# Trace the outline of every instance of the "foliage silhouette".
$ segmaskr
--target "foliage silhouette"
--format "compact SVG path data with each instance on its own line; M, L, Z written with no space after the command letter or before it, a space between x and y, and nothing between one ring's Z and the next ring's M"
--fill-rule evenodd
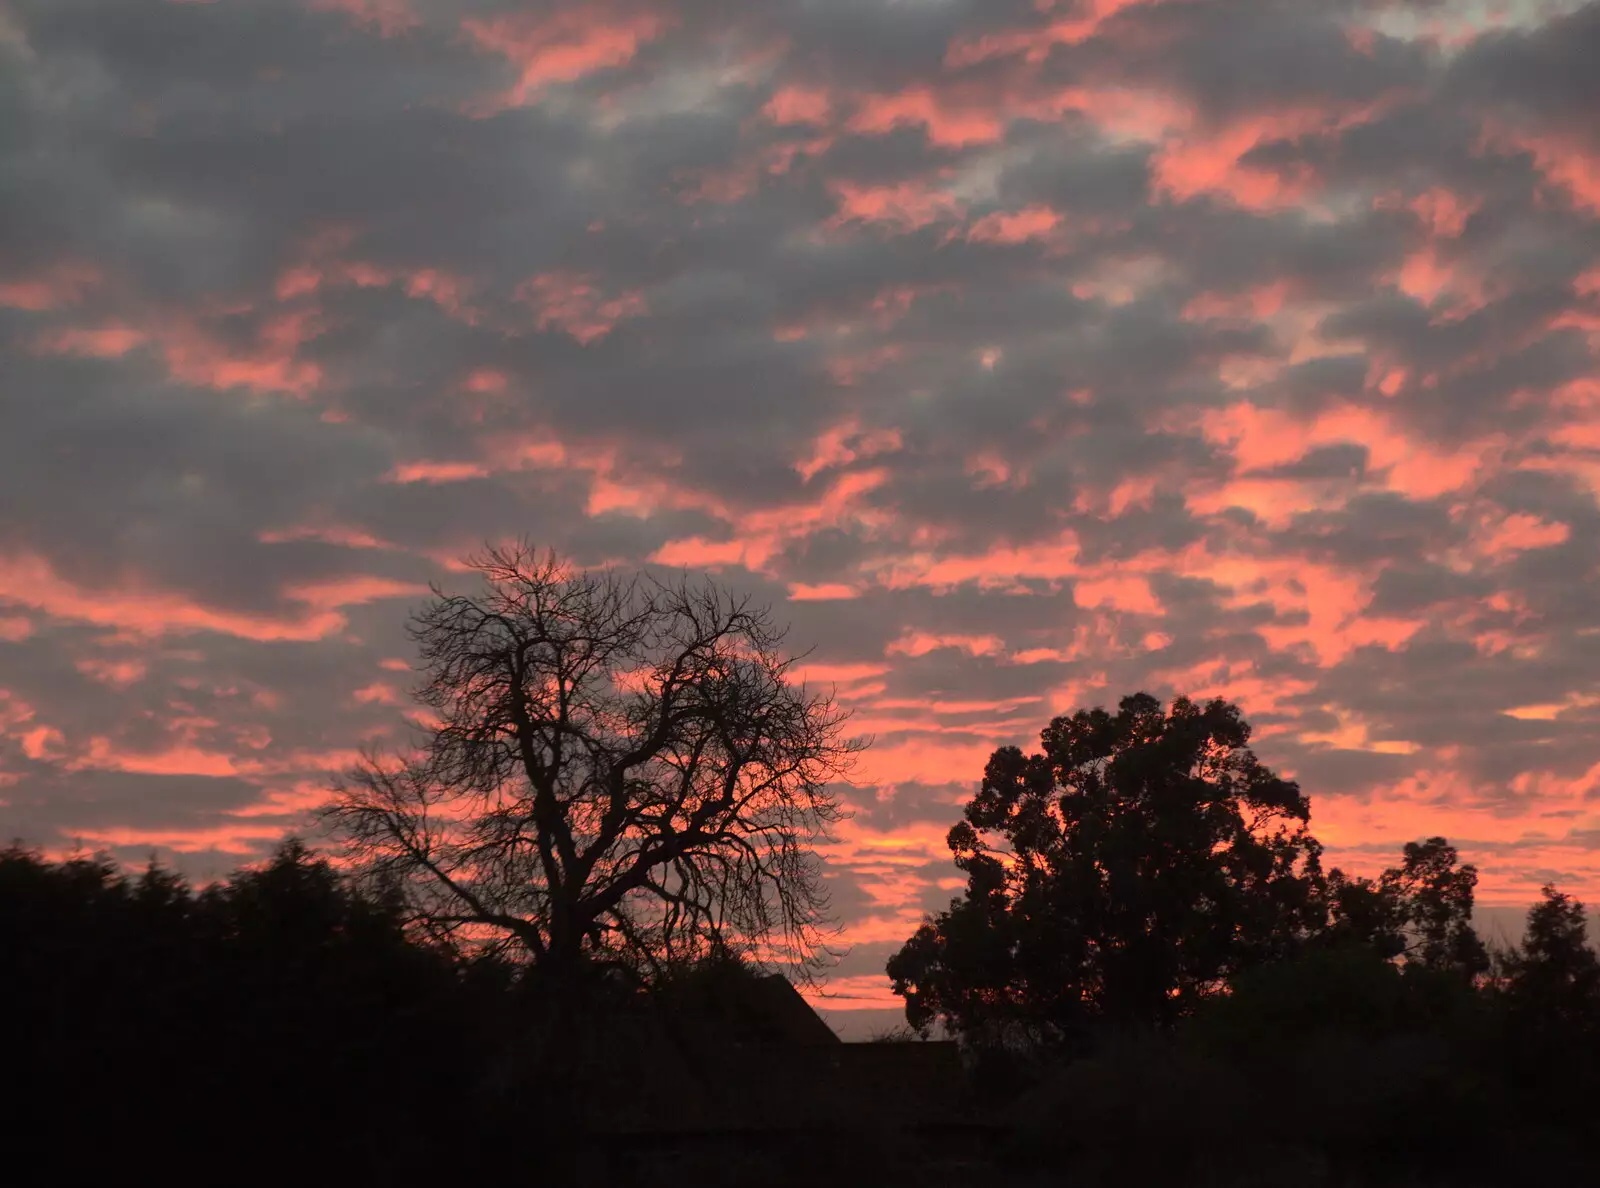
M1588 945L1584 904L1548 885L1541 889L1541 900L1529 910L1523 943L1506 954L1503 963L1503 989L1510 1009L1528 1020L1563 1028L1592 1027L1600 1020L1600 959Z
M1600 959L1588 944L1583 904L1547 885L1539 902L1529 909L1523 942L1499 953L1487 989L1496 1010L1490 1053L1496 1073L1512 1093L1518 1106L1502 1124L1523 1143L1521 1149L1547 1164L1547 1178L1570 1176L1577 1170L1593 1172L1595 1157L1592 1135L1594 1103L1600 1099Z
M18 1152L53 1162L70 1150L76 1171L127 1173L149 1151L161 1168L214 1178L247 1154L255 1171L298 1166L296 1151L313 1150L325 1169L401 1169L426 1165L429 1153L408 1148L401 1135L425 1133L431 1085L457 1074L474 1046L470 987L442 954L410 944L395 906L349 890L326 864L290 838L266 866L195 894L178 876L155 865L129 880L104 856L79 856L56 864L18 845L0 853L0 945L10 999L6 1048L12 1080L24 1090L15 1122Z
M1319 849L1307 830L1308 803L1295 784L1277 777L1248 750L1249 728L1235 707L1219 699L1202 706L1178 698L1167 712L1155 698L1141 694L1123 699L1116 715L1100 709L1054 719L1041 734L1042 751L1029 757L1009 746L993 753L979 791L948 838L956 863L968 876L967 894L925 925L887 965L895 990L905 996L908 1023L924 1031L937 1018L955 1034L1002 1031L1049 1041L1080 1035L1091 1023L1171 1022L1217 991L1241 968L1287 954L1315 923L1319 907Z

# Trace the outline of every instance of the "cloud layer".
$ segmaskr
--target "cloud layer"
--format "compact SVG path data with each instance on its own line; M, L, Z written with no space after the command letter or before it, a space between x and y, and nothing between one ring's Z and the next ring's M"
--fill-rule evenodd
M848 797L859 810L828 857L852 955L837 989L881 997L881 956L957 886L941 841L994 745L1031 742L1049 716L1139 689L1237 699L1267 760L1301 779L1335 860L1369 869L1424 832L1445 832L1485 871L1485 900L1521 903L1545 880L1600 893L1600 95L1600 3L1367 0L546 0L0 0L0 809L5 831L40 842L176 852L202 873L250 857L292 823L361 744L400 742L408 730L406 610L481 540L526 535L583 563L703 568L774 603L875 742Z

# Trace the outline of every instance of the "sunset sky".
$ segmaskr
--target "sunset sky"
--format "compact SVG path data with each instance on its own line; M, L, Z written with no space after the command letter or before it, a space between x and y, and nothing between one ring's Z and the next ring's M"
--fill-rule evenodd
M834 982L842 1004L884 1005L883 958L959 887L942 840L996 745L1033 743L1050 716L1141 690L1236 700L1266 761L1302 782L1331 861L1370 873L1423 834L1445 833L1482 872L1481 902L1525 905L1544 881L1600 898L1600 4L1543 0L0 0L0 830L60 852L78 840L138 863L154 850L201 878L252 860L292 826L361 746L411 738L406 618L432 582L463 587L458 559L484 542L523 535L582 564L705 571L773 606L874 743L844 795L857 812L825 854L849 953Z

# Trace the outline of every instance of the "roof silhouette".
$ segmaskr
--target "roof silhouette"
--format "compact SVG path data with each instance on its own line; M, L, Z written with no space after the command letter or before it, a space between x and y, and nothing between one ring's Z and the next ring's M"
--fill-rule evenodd
M595 1135L647 1137L914 1128L960 1125L973 1120L964 1102L962 1071L956 1045L948 1042L844 1043L783 976L743 976L720 978L593 1015L579 1038L588 1130Z

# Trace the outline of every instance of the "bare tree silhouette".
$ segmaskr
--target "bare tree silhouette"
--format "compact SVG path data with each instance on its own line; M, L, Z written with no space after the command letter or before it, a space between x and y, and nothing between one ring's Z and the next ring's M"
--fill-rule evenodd
M638 973L732 947L761 948L808 968L826 940L826 901L812 845L843 815L828 786L845 773L862 742L842 736L846 714L789 678L795 663L769 613L713 584L580 571L520 544L471 559L484 581L477 595L436 596L412 621L426 679L416 696L437 715L437 728L416 754L397 760L371 755L340 785L323 815L362 872L403 892L416 925L459 949L496 952L558 977L589 959L619 962Z

